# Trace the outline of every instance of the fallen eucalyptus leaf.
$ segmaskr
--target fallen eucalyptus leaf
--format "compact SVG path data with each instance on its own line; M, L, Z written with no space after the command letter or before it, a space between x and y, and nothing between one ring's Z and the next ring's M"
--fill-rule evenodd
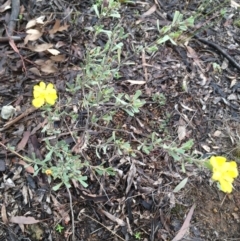
M13 217L11 217L9 221L12 223L23 224L33 224L41 222L41 220L37 220L33 217L17 216Z

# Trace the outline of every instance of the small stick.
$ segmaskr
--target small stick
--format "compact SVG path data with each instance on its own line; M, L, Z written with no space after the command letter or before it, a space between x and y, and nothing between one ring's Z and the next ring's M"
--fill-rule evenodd
M34 162L30 159L21 155L15 151L5 145L1 142L0 141L0 145L6 149L20 158L28 162L32 163Z
M74 219L74 215L72 203L72 198L69 188L66 186L67 191L69 195L70 207L72 219L72 241L75 241L75 228Z
M0 131L6 130L7 129L11 126L17 122L21 119L28 115L29 114L35 111L36 109L35 107L31 107L29 108L24 112L20 115L18 116L14 119L6 123L3 127L3 128L0 129Z

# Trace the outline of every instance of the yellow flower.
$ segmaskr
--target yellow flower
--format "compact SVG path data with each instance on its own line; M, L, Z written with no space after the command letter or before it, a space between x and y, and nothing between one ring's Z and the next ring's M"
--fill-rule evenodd
M234 180L238 175L237 165L235 161L227 162L227 161L225 157L217 156L212 156L210 159L210 165L211 163L213 173L212 178L214 181L218 181L220 185L220 188L223 192L230 193L232 192L232 188L233 188L232 184Z
M39 85L35 85L34 87L33 94L34 99L33 99L32 103L34 107L38 108L42 106L46 103L52 105L54 105L57 99L57 94L56 90L53 85L54 84L49 83L46 87L46 85L44 82L40 82Z
M47 169L45 172L45 174L49 176L53 174L52 173L51 169Z

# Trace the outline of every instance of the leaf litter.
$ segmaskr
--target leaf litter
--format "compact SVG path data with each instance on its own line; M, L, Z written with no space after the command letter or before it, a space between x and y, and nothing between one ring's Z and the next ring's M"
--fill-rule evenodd
M10 236L12 226L17 234L29 238L27 233L16 228L19 223L25 232L24 225L37 223L45 233L45 240L63 240L63 236L53 229L58 222L65 227L65 239L71 232L71 221L69 196L64 187L50 193L51 187L45 174L33 175L35 169L19 156L32 156L34 152L41 161L47 150L42 141L45 137L54 143L63 139L73 147L80 143L80 137L76 138L79 143L74 143L73 137L82 133L74 131L78 124L65 114L70 131L61 119L56 120L53 126L48 126L40 112L30 107L32 86L45 78L56 85L60 93L59 110L69 114L75 108L80 117L81 107L76 104L81 100L81 94L69 104L70 97L66 89L78 75L82 73L81 67L86 53L86 46L104 45L104 36L97 42L93 42L94 37L91 32L86 32L85 27L96 20L92 15L90 3L81 2L77 4L61 2L58 6L51 5L48 9L43 5L31 6L31 15L23 11L25 19L20 23L17 30L25 33L24 46L12 40L9 45L0 46L0 50L7 60L1 59L1 107L11 104L17 111L16 115L0 121L1 143L15 147L16 151L14 155L1 145L0 154L6 165L2 178L1 191L4 198L1 209L3 222L6 226L11 221L10 231L6 230L4 237ZM149 55L148 51L134 54L139 44L151 44L156 40L157 24L159 18L165 23L170 21L164 15L186 7L187 15L198 6L198 2L192 2L185 6L185 0L171 5L168 1L159 9L159 2L149 1L121 5L122 24L129 33L121 59L128 53L133 53L126 61L126 65L121 68L121 83L115 83L116 89L123 90L131 97L137 90L141 90L147 103L135 117L130 117L123 113L116 113L111 123L110 130L120 126L129 133L120 137L133 143L143 140L150 133L157 131L160 137L170 134L180 142L194 137L195 142L194 149L199 153L210 153L217 146L229 148L229 143L218 136L226 136L226 122L234 138L237 124L233 121L239 117L239 112L233 105L239 106L239 96L237 71L230 65L225 63L221 74L212 71L213 61L223 66L224 58L200 42L188 40L188 45L184 47L185 56L174 50L170 43L159 46L157 51ZM72 195L75 220L75 232L82 240L116 240L116 234L126 238L139 231L145 240L176 240L187 239L209 240L217 239L216 235L226 238L238 238L239 233L236 225L231 225L231 235L224 228L236 219L240 199L238 193L226 196L225 205L220 205L224 197L209 185L209 174L200 171L192 164L185 165L186 173L182 172L181 165L173 161L164 149L154 149L147 155L142 153L134 157L123 157L109 153L102 157L110 162L118 174L113 177L103 175L97 181L92 172L88 172L90 183L89 188L84 188L79 184L69 189ZM214 31L206 30L204 37L213 38L223 46L236 43L233 37L237 28L229 23L223 27L220 20L214 27ZM110 131L93 129L87 147L78 146L76 155L82 155L95 166L100 161L89 147L97 140L106 141ZM162 106L152 103L151 96L156 93L166 95L166 105ZM10 0L0 7L2 16L10 11ZM49 133L56 128L61 134L47 135L42 131L45 127ZM183 91L182 82L187 75L187 92ZM185 60L189 61L192 71L188 73ZM111 23L106 18L103 23L111 29ZM166 113L170 114L169 121L165 123ZM233 9L238 6L235 1L231 1ZM21 95L22 99L17 103L16 99ZM83 209L88 215L81 215ZM228 212L234 213L229 219ZM196 201L196 209L191 205ZM80 120L79 123L84 123L84 117ZM77 15L74 9L82 13ZM135 10L140 13L136 17ZM62 17L56 14L62 12Z

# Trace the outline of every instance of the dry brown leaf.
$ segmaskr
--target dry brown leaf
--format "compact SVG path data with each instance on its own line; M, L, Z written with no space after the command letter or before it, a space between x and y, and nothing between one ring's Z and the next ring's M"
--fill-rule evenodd
M231 81L230 88L232 88L235 84L236 86L237 81L236 77L235 79L234 77Z
M62 41L58 41L55 45L56 48L60 48L66 45L66 43Z
M43 20L45 19L45 16L41 16L37 18L36 21L37 24L44 24Z
M3 223L6 225L8 224L8 220L6 211L6 207L4 203L3 202L1 209L1 215Z
M26 32L26 33L31 35L35 35L40 33L40 31L36 29L28 29Z
M59 52L61 51L59 51L55 49L47 49L48 52L55 56L61 53Z
M118 225L123 226L125 226L127 224L122 220L107 212L103 210L100 210L104 215L114 222L118 223Z
M135 177L136 173L136 167L134 162L133 162L128 173L127 182L126 194L128 193L132 185L134 177Z
M33 217L17 216L13 217L12 216L9 220L9 222L13 223L22 224L33 224L41 222L41 220L37 220Z
M25 147L31 134L31 132L29 131L25 131L27 132L24 132L22 140L18 143L17 147L17 151L23 150Z
M42 36L42 32L38 31L40 30L34 29L29 29L25 32L28 34L25 38L24 41L25 46L28 42L29 41L34 41L38 39Z
M21 165L23 165L23 166L27 172L33 174L34 172L34 168L28 164L24 161L22 160L16 161L18 160L13 159L12 161L13 163L17 163Z
M29 69L29 71L36 75L41 76L41 74L39 70L35 67L33 67Z
M67 30L68 30L68 28L70 25L65 24L61 26L59 26L61 27L57 30L61 32Z
M195 208L196 207L195 203L191 208L181 228L178 233L174 238L172 241L178 241L182 240L182 239L190 226L190 222Z
M46 62L42 59L36 59L38 60L34 61L35 64L40 65L40 66L44 64Z
M216 130L213 135L215 137L220 137L222 134L222 132L218 130Z
M186 136L186 126L179 126L178 129L178 137L180 141L184 139Z
M1 7L0 5L0 12L3 12L11 8L11 0L6 1Z
M68 30L69 25L63 24L65 25L60 26L60 21L61 20L57 19L52 29L50 31L49 29L49 34L55 34L56 32L60 32L66 30Z
M205 144L201 144L201 146L206 152L210 152L211 150L211 148Z
M40 68L42 72L49 74L51 73L55 73L59 70L52 64L46 64L48 63L41 65L41 68Z
M43 52L49 49L53 46L53 44L49 44L45 43L46 44L35 45L34 47L30 46L32 47L28 47L33 51L38 52Z
M56 56L51 56L50 59L56 62L63 62L65 59L65 55L58 55Z
M36 24L36 19L31 19L33 20L30 20L27 24L25 28L28 29L35 26Z
M141 17L143 17L148 16L155 12L157 8L156 4L155 4L148 10L146 10L148 11L141 15Z
M188 57L193 59L194 63L199 67L202 72L204 72L204 69L202 67L202 63L194 49L189 46L185 45L185 46L187 50L187 55Z
M49 34L53 34L57 32L60 26L60 20L58 19L56 19L55 23L52 29L50 31L49 29Z

